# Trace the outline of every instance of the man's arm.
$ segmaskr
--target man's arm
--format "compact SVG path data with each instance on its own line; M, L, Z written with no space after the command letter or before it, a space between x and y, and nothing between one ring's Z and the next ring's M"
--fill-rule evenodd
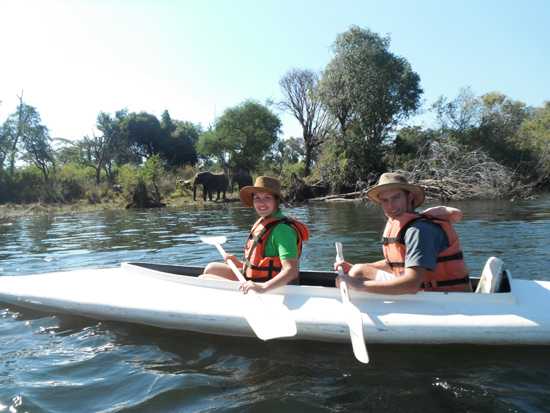
M337 285L339 286L340 279L344 280L351 288L372 293L385 294L416 294L420 288L425 276L426 270L420 267L410 267L405 269L404 275L388 280L372 280L363 278L353 277L346 275L337 279Z
M391 273L391 267L387 264L385 260L380 260L375 262L369 263L364 263L352 264L346 261L336 261L334 264L334 271L338 271L338 267L342 266L344 273L348 274L354 277L364 277L374 279L378 270Z

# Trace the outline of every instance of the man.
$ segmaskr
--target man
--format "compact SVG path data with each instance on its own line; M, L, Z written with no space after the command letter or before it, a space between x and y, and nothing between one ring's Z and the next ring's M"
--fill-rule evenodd
M381 175L378 183L367 191L368 198L381 206L388 220L383 234L383 251L385 259L373 263L353 264L343 261L335 263L335 269L341 264L346 275L336 278L337 287L342 279L353 289L382 294L414 294L420 290L435 291L471 291L470 281L460 248L459 239L451 223L457 219L452 215L461 215L460 211L453 208L440 207L418 214L413 211L424 202L425 195L422 187L408 183L405 177L397 173L386 173Z

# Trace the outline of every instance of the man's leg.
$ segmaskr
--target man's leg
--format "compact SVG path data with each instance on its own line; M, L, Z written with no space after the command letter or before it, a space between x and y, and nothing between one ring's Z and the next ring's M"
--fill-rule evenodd
M364 264L356 264L352 266L350 270L348 276L353 277L364 278L372 280L386 280L394 278L395 276L394 274L371 264L366 263Z

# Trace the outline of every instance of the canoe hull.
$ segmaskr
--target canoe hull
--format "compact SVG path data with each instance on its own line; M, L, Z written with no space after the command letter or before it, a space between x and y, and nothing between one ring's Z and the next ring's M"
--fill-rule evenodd
M195 275L201 270L183 266L181 272L193 272L188 276L159 271L137 265L123 264L120 268L82 270L0 278L0 301L31 309L85 316L96 319L119 321L149 325L163 328L221 335L255 337L243 314L248 311L257 311L254 302L237 291L238 283L232 282L197 279ZM366 343L423 344L545 345L550 344L550 282L513 279L512 292L492 294L421 292L414 295L385 296L351 291L351 298L362 314ZM297 335L291 338L335 342L349 342L349 332L338 289L321 286L301 285L280 288L261 297L269 304L288 306L297 325Z

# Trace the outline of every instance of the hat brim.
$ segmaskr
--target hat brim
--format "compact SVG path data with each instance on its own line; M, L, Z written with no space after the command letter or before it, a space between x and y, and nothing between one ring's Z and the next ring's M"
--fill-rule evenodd
M425 193L424 189L420 186L412 184L396 183L389 183L387 184L377 185L367 190L366 194L369 199L378 204L382 202L379 198L380 194L384 191L396 189L401 189L409 192L413 194L414 198L413 207L415 208L421 205L425 200Z
M263 187L250 186L246 186L241 189L239 193L241 202L248 207L253 207L253 193L268 193L278 197L280 197L280 193L278 193L267 188Z

